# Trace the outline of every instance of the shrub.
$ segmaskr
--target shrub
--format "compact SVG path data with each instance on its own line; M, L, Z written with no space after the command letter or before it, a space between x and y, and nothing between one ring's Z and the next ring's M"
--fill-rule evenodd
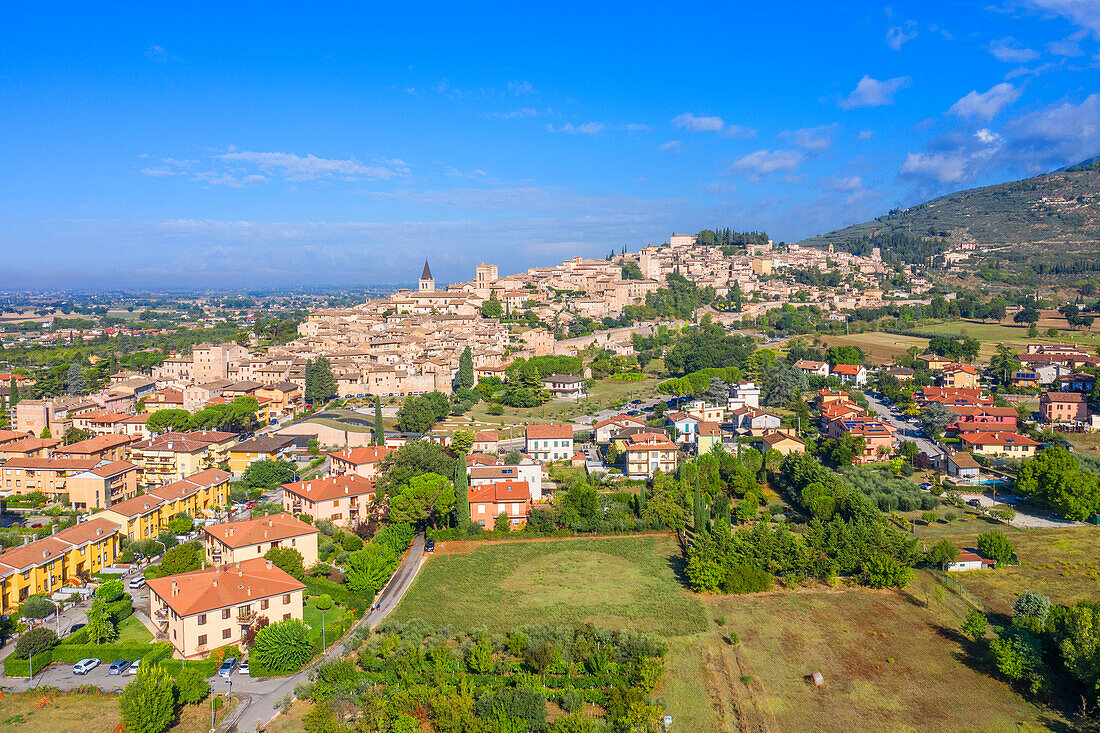
M39 627L30 630L20 636L12 653L16 658L27 659L31 654L38 655L48 651L58 645L59 640L55 632L43 627Z
M1000 563L1010 562L1014 556L1014 548L1010 540L1003 534L995 530L991 530L978 536L977 548L979 553L985 557L992 559Z
M143 664L139 669L136 678L125 687L119 701L120 708L128 733L161 733L169 727L175 718L175 687L172 679L160 665L147 666Z
M272 547L265 554L265 558L273 563L274 565L298 580L303 580L305 576L302 555L298 550L290 547Z
M961 627L962 633L974 640L981 638L985 634L988 624L986 616L981 612L971 607Z
M309 627L302 621L297 619L288 619L270 625L257 632L252 652L253 657L266 669L277 674L291 673L300 669L311 659L313 647L310 637Z
M196 704L205 700L210 691L209 685L202 671L197 667L192 666L183 668L175 677L175 684L179 702L185 704Z
M120 579L116 579L105 582L95 590L95 597L100 599L109 604L121 598L124 593L124 585Z

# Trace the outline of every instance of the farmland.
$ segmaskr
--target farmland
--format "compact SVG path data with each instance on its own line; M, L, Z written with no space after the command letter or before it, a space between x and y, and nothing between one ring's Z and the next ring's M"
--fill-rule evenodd
M679 552L672 538L648 536L575 540L442 543L393 614L398 621L420 617L433 624L501 631L530 623L591 623L608 627L630 626L659 633L669 642L670 654L666 676L656 695L682 731L922 730L971 731L976 720L988 731L1043 731L1055 716L1028 703L1005 684L961 661L966 655L955 633L966 607L956 594L940 591L926 572L905 592L822 587L744 596L696 596L683 589L678 577ZM805 680L815 670L825 675L826 686L816 689ZM985 528L966 524L956 530L975 534Z

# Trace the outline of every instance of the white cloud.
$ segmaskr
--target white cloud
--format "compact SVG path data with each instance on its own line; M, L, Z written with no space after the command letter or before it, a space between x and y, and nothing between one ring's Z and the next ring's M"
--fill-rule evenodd
M1003 62L1016 63L1027 63L1040 57L1037 51L1019 45L1014 37L1008 37L992 41L985 47L995 58Z
M507 91L511 94L518 96L529 94L537 94L537 92L533 86L529 81L511 81L507 83Z
M862 178L856 174L852 176L842 177L831 176L822 179L822 185L830 190L841 192L851 192L862 188L863 184Z
M633 132L642 132L649 131L650 129L649 125L638 123L629 123L625 125L625 130Z
M170 58L174 58L160 45L153 45L145 51L146 58L157 63L166 63Z
M722 118L715 116L698 116L691 113L683 113L673 118L670 123L675 127L694 132L714 132L730 138L747 139L755 137L757 133L754 129L734 124L726 124Z
M941 184L949 184L959 182L967 175L967 157L960 154L936 153L921 153L908 153L898 173L904 178L915 179L932 179Z
M974 134L978 141L984 144L999 144L1003 138L999 134L992 131L987 128L983 128L976 131Z
M887 45L892 49L896 51L900 51L902 46L907 42L917 37L919 33L916 22L910 20L903 23L902 25L889 28L886 37Z
M559 131L568 134L580 134L593 135L597 134L607 127L604 123L591 121L574 126L572 123L567 123L559 128Z
M222 154L218 159L232 164L236 163L256 167L263 171L281 174L288 181L299 182L336 177L347 179L353 179L361 177L373 180L387 180L409 173L407 165L401 160L386 161L386 165L365 165L353 159L328 159L309 154L304 157L291 153L242 151Z
M864 129L859 132L857 136L857 141L866 141L872 139L874 136L874 131L869 129Z
M1084 55L1084 51L1081 49L1080 42L1088 36L1088 30L1082 29L1060 40L1051 42L1047 44L1046 48L1048 52L1054 55L1068 57L1076 57Z
M782 132L778 135L779 139L787 140L797 146L813 152L819 152L829 148L838 127L837 123Z
M999 83L983 93L973 90L953 104L948 112L962 119L970 119L976 117L988 120L991 119L1007 106L1014 103L1019 97L1022 90L1008 83Z
M840 107L847 110L864 107L873 107L893 104L893 97L898 91L911 85L911 79L907 76L893 78L880 81L865 74L847 98L842 98L839 102Z
M1076 24L1090 31L1096 38L1100 39L1100 1L1096 0L1030 0L1031 4L1041 9L1061 15Z
M796 150L774 150L761 149L745 156L734 162L730 167L733 171L745 171L751 181L758 181L774 173L783 173L792 174L805 160L805 154Z
M489 113L487 116L495 119L512 119L533 117L538 115L538 110L530 107L524 107L519 109L502 112Z
M679 152L682 145L682 141L678 140L670 140L659 145L658 148L664 151L672 151Z

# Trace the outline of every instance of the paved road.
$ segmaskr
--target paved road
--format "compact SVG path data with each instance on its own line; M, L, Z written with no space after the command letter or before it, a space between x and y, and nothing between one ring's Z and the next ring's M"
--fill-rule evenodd
M899 440L908 440L915 443L920 451L925 453L931 458L935 458L944 452L931 439L917 435L919 427L909 422L907 417L898 411L892 406L885 405L880 399L873 396L870 392L865 392L866 396L874 413L897 430L897 436Z
M237 731L251 731L268 722L278 713L277 702L288 693L292 693L297 684L307 679L309 672L313 667L342 655L345 650L343 643L335 645L311 666L292 676L278 679L258 680L242 676L234 681L234 686L240 691L250 693L251 699L240 715ZM378 598L379 607L365 615L353 629L366 625L371 629L383 621L396 606L418 572L424 557L424 535L418 535L414 540L410 551ZM227 687L226 683L214 677L214 683L219 691Z

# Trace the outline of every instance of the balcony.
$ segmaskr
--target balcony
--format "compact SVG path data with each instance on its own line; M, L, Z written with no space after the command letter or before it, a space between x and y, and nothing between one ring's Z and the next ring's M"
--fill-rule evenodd
M256 613L253 611L238 611L237 616L237 623L244 625L251 625L256 617Z

